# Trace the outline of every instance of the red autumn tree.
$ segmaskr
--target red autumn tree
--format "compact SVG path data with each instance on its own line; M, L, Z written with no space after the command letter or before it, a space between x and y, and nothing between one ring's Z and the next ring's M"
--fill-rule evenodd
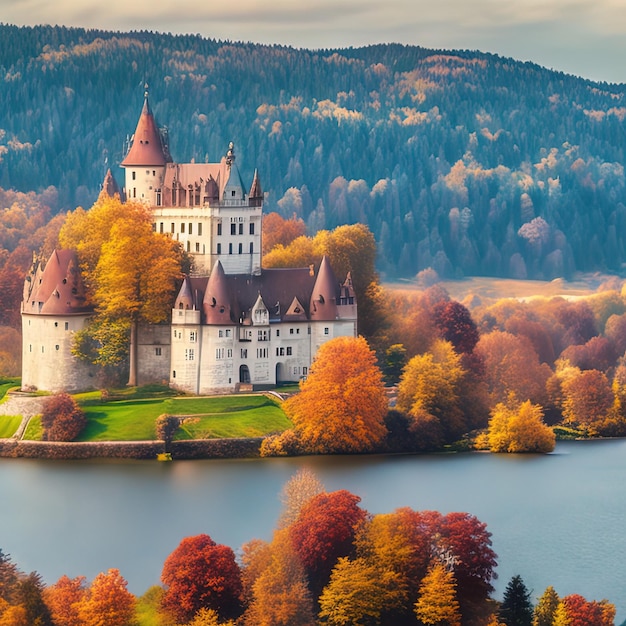
M85 427L86 423L86 418L84 413L75 400L68 393L58 393L48 398L45 402L43 407L41 420L44 431L44 439L48 441L71 441L75 439Z
M230 547L216 543L206 534L184 538L178 546L167 558L164 564L161 579L166 588L162 603L163 608L181 623L189 621L199 609L204 607L214 609L223 617L230 617L236 615L240 608L239 598L242 590L240 569L235 560L235 555Z
M56 583L47 587L44 591L44 600L49 610L55 626L82 626L82 621L80 615L80 606L86 595L85 582L85 578L81 576L71 579L64 574Z
M136 602L135 596L127 590L127 582L117 569L109 569L107 573L100 573L94 579L83 600L80 605L81 626L127 626L134 619Z
M366 512L358 506L361 498L345 490L340 490L329 493L321 493L315 496L304 505L296 522L288 528L289 535L296 553L299 557L308 575L313 595L317 597L328 580L331 571L340 556L348 556L352 551L357 526L366 518Z
M614 606L605 600L599 602L595 601L587 601L584 597L577 594L572 594L561 599L569 622L569 626L613 626L616 611Z
M435 529L434 537L440 542L437 547L443 556L450 558L454 564L454 572L457 583L457 596L461 606L463 615L472 612L473 607L482 604L493 590L491 582L496 576L495 571L497 554L492 550L491 534L484 523L468 513L452 512L442 517Z
M479 339L479 333L476 325L472 318L468 309L462 304L456 301L451 300L446 302L442 301L436 305L433 310L433 315L436 326L442 338L450 342L458 353L467 354L471 354Z

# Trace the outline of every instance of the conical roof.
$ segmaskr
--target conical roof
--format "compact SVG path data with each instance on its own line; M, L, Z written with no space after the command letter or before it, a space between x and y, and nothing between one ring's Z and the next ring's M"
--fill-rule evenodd
M163 147L159 130L149 105L148 97L148 93L146 90L144 103L136 129L131 141L132 143L128 152L121 164L122 167L145 166L163 166L169 160Z
M323 256L311 296L310 305L310 319L316 321L334 321L337 317L337 298L338 282L335 276L327 256Z
M226 276L221 262L218 260L215 264L208 280L203 303L203 310L207 324L227 325L232 324L231 311L231 301Z
M121 191L112 173L110 167L107 171L103 181L100 196L105 195L112 198L116 195L121 195Z
M191 310L195 309L195 304L193 296L193 292L189 276L185 276L174 305L175 309Z

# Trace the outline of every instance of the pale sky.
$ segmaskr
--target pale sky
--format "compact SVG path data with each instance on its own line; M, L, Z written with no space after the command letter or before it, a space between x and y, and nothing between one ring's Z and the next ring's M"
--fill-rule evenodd
M538 64L594 80L626 83L626 0L252 0L55 0L0 0L0 22L17 25L58 24L110 30L151 30L178 34L191 33L215 39L289 45L310 49L344 47L393 42L418 45L430 48L479 50Z

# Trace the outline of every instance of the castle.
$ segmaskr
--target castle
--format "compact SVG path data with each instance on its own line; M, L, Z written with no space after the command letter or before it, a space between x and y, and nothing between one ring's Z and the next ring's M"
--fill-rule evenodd
M125 173L125 187L120 191L109 171L105 179L102 192L147 203L153 213L153 228L178 240L194 260L193 274L185 278L173 306L170 324L140 326L138 335L137 384L168 381L176 389L193 394L226 393L244 389L265 388L306 377L319 346L335 336L357 336L357 305L350 274L340 284L325 256L317 268L262 269L262 227L263 193L257 171L247 193L238 169L233 143L219 163L173 163L167 133L158 126L150 107L147 91L140 117L121 165ZM35 263L25 282L22 306L23 349L22 388L73 392L98 387L98 368L76 358L71 353L73 334L85 327L93 316L93 309L88 306L75 252L57 249L45 264Z

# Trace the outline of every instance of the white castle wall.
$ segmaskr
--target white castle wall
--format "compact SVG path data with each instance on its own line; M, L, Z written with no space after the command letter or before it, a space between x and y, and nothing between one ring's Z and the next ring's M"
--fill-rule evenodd
M22 318L23 341L22 348L22 389L34 389L55 392L63 391L74 392L98 387L98 368L73 356L71 350L75 332L83 329L90 315L54 316L23 313Z

